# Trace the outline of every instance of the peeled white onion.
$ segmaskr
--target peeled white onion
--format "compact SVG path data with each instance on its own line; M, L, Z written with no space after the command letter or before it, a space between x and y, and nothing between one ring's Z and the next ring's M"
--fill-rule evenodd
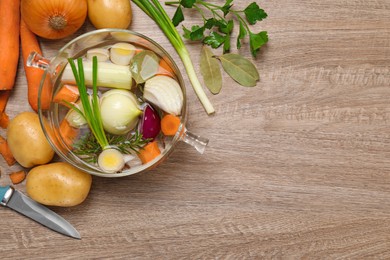
M168 113L176 115L180 115L183 104L183 93L177 81L170 77L161 75L157 75L150 79L145 82L144 91L144 98L151 103Z
M142 112L139 108L138 102L134 94L129 91L120 89L114 89L108 91L103 94L100 100L100 110L104 129L108 132L112 134L120 135L125 134L129 132L134 129L138 122L140 116Z

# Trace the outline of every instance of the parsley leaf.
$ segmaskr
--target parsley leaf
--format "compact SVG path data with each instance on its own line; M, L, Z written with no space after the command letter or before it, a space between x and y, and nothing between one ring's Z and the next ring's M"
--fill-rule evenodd
M255 1L248 6L244 10L245 15L249 23L249 24L253 25L256 24L257 21L260 21L266 18L267 17L267 13L262 9L261 9Z
M262 31L256 34L251 32L249 32L250 46L251 52L254 57L255 57L257 53L261 46L268 42L268 36L266 31Z
M181 6L177 6L179 7L177 8L172 19L172 23L173 23L175 27L178 25L183 21L184 21L184 17L183 12Z
M180 3L180 5L186 8L192 8L196 1L197 0L181 0Z
M199 25L195 25L191 27L191 30L190 30L183 26L184 35L183 36L184 38L195 41L200 40L202 40L204 37L204 27L200 27Z
M225 42L226 36L224 36L216 32L211 32L209 36L205 37L203 41L205 44L209 45L213 48L218 48L220 46Z

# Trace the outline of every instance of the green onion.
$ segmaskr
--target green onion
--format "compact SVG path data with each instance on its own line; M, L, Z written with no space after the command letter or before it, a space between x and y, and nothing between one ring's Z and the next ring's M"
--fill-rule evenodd
M100 110L97 82L98 64L97 57L94 55L92 62L92 96L91 100L86 89L84 70L82 58L78 58L77 61L78 69L72 59L68 59L70 65L77 84L82 105L84 112L77 108L74 104L70 106L84 117L93 135L101 148L100 153L97 158L97 162L101 170L107 173L112 173L120 171L124 166L125 164L123 155L120 150L115 147L111 147L106 136L103 125Z
M83 109L84 113L74 105L71 107L74 109L84 117L88 124L91 131L102 148L103 149L109 146L109 144L105 134L102 122L99 104L98 92L97 87L97 58L95 55L93 58L92 81L92 85L93 91L92 96L92 100L90 100L89 95L86 88L85 81L84 71L82 57L77 59L78 70L73 60L74 59L68 59L70 65L76 81L78 88Z
M180 57L187 72L189 78L192 84L194 90L207 113L210 114L214 113L215 111L211 103L207 97L200 83L195 71L188 51L180 35L173 24L171 20L161 5L157 0L133 0L134 3L144 12L156 22L165 34L170 41Z

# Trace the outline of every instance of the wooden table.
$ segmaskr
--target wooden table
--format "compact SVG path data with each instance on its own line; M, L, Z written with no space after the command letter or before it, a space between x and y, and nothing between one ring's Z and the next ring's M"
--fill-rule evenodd
M147 173L116 179L94 177L92 189L85 203L71 208L51 207L75 226L81 234L82 240L71 239L56 233L6 208L0 208L0 254L2 259L42 258L59 259L105 258L110 259L209 259L358 258L365 259L390 258L390 0L347 1L331 0L319 1L259 1L270 16L253 30L268 30L270 40L266 47L262 48L255 62L261 74L261 80L255 88L240 87L225 75L223 89L219 95L208 94L216 109L215 115L207 116L188 83L189 122L187 127L193 132L208 138L210 142L205 154L201 155L184 143L180 144L166 163ZM133 4L134 18L130 29L143 33L153 38L169 51L181 68L180 59L158 27ZM10 117L30 108L26 102L26 82L21 62L15 90L6 110ZM77 35L93 29L88 23L72 37L59 41L41 41L45 55L49 57L56 53L56 49ZM188 46L198 71L201 44L189 42ZM1 185L10 183L7 174L13 170L1 159ZM195 15L186 25L199 22L199 17ZM244 47L240 52L250 58L248 47ZM245 6L245 1L235 1L237 8ZM16 187L24 192L24 182ZM169 13L173 14L173 8L166 7Z

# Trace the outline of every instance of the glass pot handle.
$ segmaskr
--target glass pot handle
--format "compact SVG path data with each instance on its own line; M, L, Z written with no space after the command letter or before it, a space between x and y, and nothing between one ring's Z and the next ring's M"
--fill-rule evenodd
M183 132L181 137L184 142L192 146L201 154L203 154L207 145L208 145L209 140L208 139L194 134L189 131L185 128Z
M44 70L48 69L50 64L50 61L37 52L31 52L28 57L27 60L26 65L29 67L33 67L38 68Z

